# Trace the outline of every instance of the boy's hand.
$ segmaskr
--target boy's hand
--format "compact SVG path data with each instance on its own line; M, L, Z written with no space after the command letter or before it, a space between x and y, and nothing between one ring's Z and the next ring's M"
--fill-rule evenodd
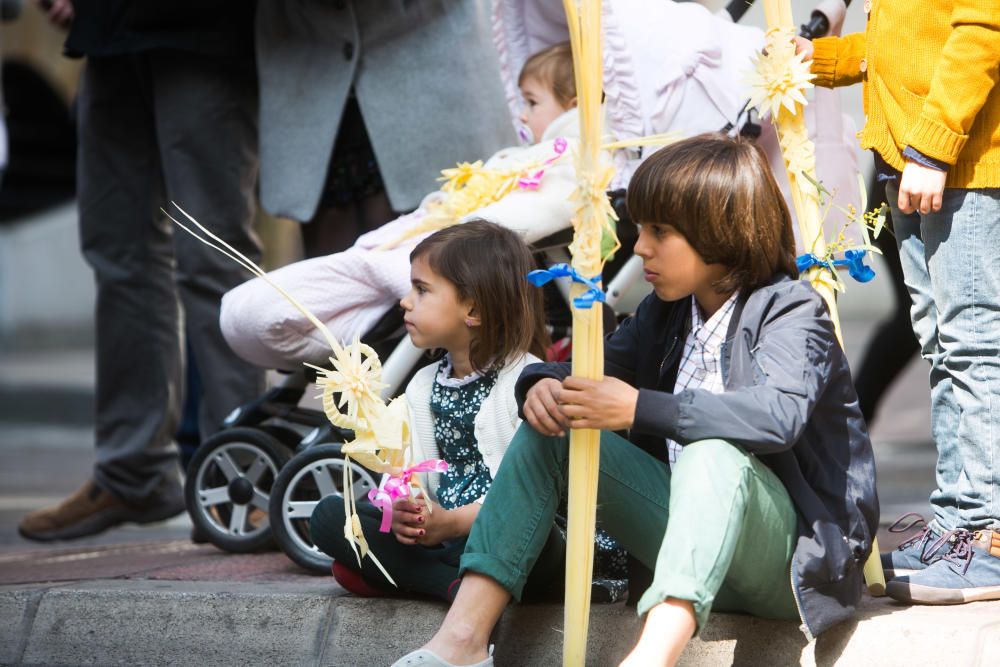
M433 502L432 511L428 511L427 500L421 499L417 502L404 499L396 502L393 507L392 531L399 543L411 545L418 544L429 546L440 544L443 540L448 539L448 511Z
M571 428L589 428L615 431L630 428L633 422L639 390L616 378L606 377L599 381L570 376L563 381L559 401L563 414L570 419Z
M803 53L803 62L807 62L811 60L813 56L814 48L812 41L803 37L797 35L792 38L796 46L795 51L796 54Z
M901 211L908 214L918 210L922 214L927 214L932 211L936 212L941 209L945 184L947 177L947 172L925 166L911 160L907 160L900 179L898 199L897 205Z
M563 384L554 378L543 378L534 384L527 392L522 410L528 423L539 433L550 436L565 436L565 429L570 427L569 421L560 406L560 396Z

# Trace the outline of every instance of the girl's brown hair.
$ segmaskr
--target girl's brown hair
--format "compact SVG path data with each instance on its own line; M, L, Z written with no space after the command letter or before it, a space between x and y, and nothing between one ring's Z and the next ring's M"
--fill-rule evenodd
M472 302L480 321L471 342L470 361L475 370L482 371L503 366L508 360L527 351L543 359L550 340L545 325L542 292L527 281L526 274L537 267L530 251L518 234L510 230L482 220L474 220L438 231L420 242L410 254L411 263L422 256L433 271L453 284L461 297Z
M706 263L726 265L730 271L713 286L720 293L754 289L766 283L776 272L798 277L795 259L795 244L790 214L763 152L749 140L729 137L719 132L689 138L660 149L637 167L628 187L627 200L629 213L635 222L668 224L680 232Z
M526 79L534 79L552 90L556 101L565 109L570 108L577 97L571 47L569 41L560 43L537 52L528 58L522 68L518 78L519 88Z

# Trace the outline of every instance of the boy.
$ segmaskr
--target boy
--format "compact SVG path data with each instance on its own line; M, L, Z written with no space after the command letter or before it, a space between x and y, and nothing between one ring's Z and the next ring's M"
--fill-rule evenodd
M995 247L1000 236L1000 95L1000 0L865 0L868 22L865 33L815 40L812 67L818 85L832 87L863 81L867 123L861 134L862 146L875 151L877 169L885 182L905 281L912 299L911 320L923 357L931 363L932 432L938 451L936 489L930 497L934 518L921 534L883 557L890 596L902 601L931 604L949 604L1000 598L1000 392L1000 265Z
M639 612L647 615L643 634L625 665L673 664L692 635L707 622L711 609L739 610L767 618L798 619L810 638L850 616L861 595L862 569L877 523L873 456L846 363L821 297L806 283L797 281L790 215L762 154L752 143L719 135L704 135L670 145L651 156L635 172L628 191L629 214L643 225L635 247L654 291L605 343L605 379L594 381L573 377L567 364L548 363L526 367L516 390L526 422L514 437L473 528L461 565L464 580L441 629L424 648L405 656L396 665L492 665L486 649L490 633L510 597L518 598L528 574L541 554L566 476L569 427L602 429L597 522L656 575L639 602ZM629 441L614 433L628 429Z

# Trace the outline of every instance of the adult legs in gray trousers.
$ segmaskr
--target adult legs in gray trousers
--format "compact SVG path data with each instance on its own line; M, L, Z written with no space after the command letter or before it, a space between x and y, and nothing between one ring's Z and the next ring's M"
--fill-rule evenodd
M182 52L155 52L131 56L91 59L86 68L80 98L79 206L83 252L97 279L97 455L95 482L129 504L146 504L176 477L176 449L171 441L178 424L183 383L182 331L187 331L205 387L199 426L204 437L217 429L228 412L262 391L262 372L237 359L223 340L218 324L220 296L248 277L235 263L172 227L159 210L172 200L250 258L260 254L251 231L257 170L256 101L252 63L232 63Z
M260 252L251 230L257 169L257 106L253 62L231 62L191 53L160 51L93 59L87 63L79 97L78 196L82 250L96 277L97 391L96 422L97 459L92 483L81 491L77 509L40 523L27 516L20 527L26 536L47 539L79 537L127 520L152 521L183 511L173 435L178 425L183 389L183 332L187 332L206 389L199 414L202 436L216 431L229 410L261 393L264 373L238 359L223 340L218 323L221 295L248 277L236 264L171 226L159 209L174 201L244 254L254 258ZM91 516L80 516L85 494L93 504Z

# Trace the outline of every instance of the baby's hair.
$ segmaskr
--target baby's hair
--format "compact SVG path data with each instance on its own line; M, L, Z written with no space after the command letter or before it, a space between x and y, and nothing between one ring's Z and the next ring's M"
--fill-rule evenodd
M537 52L528 58L522 68L518 78L518 85L521 86L526 79L534 79L551 89L557 102L564 108L569 109L577 97L571 47L569 41L560 43Z
M710 132L663 147L637 167L628 187L627 202L630 215L636 222L667 224L678 230L707 264L719 263L729 268L728 273L713 286L720 293L754 289L766 283L778 271L796 278L795 245L790 214L763 152L751 141Z
M501 226L481 220L473 220L440 230L420 242L410 254L411 263L422 256L433 271L453 284L462 299L471 300L480 321L470 346L470 363L475 370L482 371L503 366L509 360L527 351L543 359L550 340L546 329L541 291L526 280L526 274L537 267L531 252L518 234Z

